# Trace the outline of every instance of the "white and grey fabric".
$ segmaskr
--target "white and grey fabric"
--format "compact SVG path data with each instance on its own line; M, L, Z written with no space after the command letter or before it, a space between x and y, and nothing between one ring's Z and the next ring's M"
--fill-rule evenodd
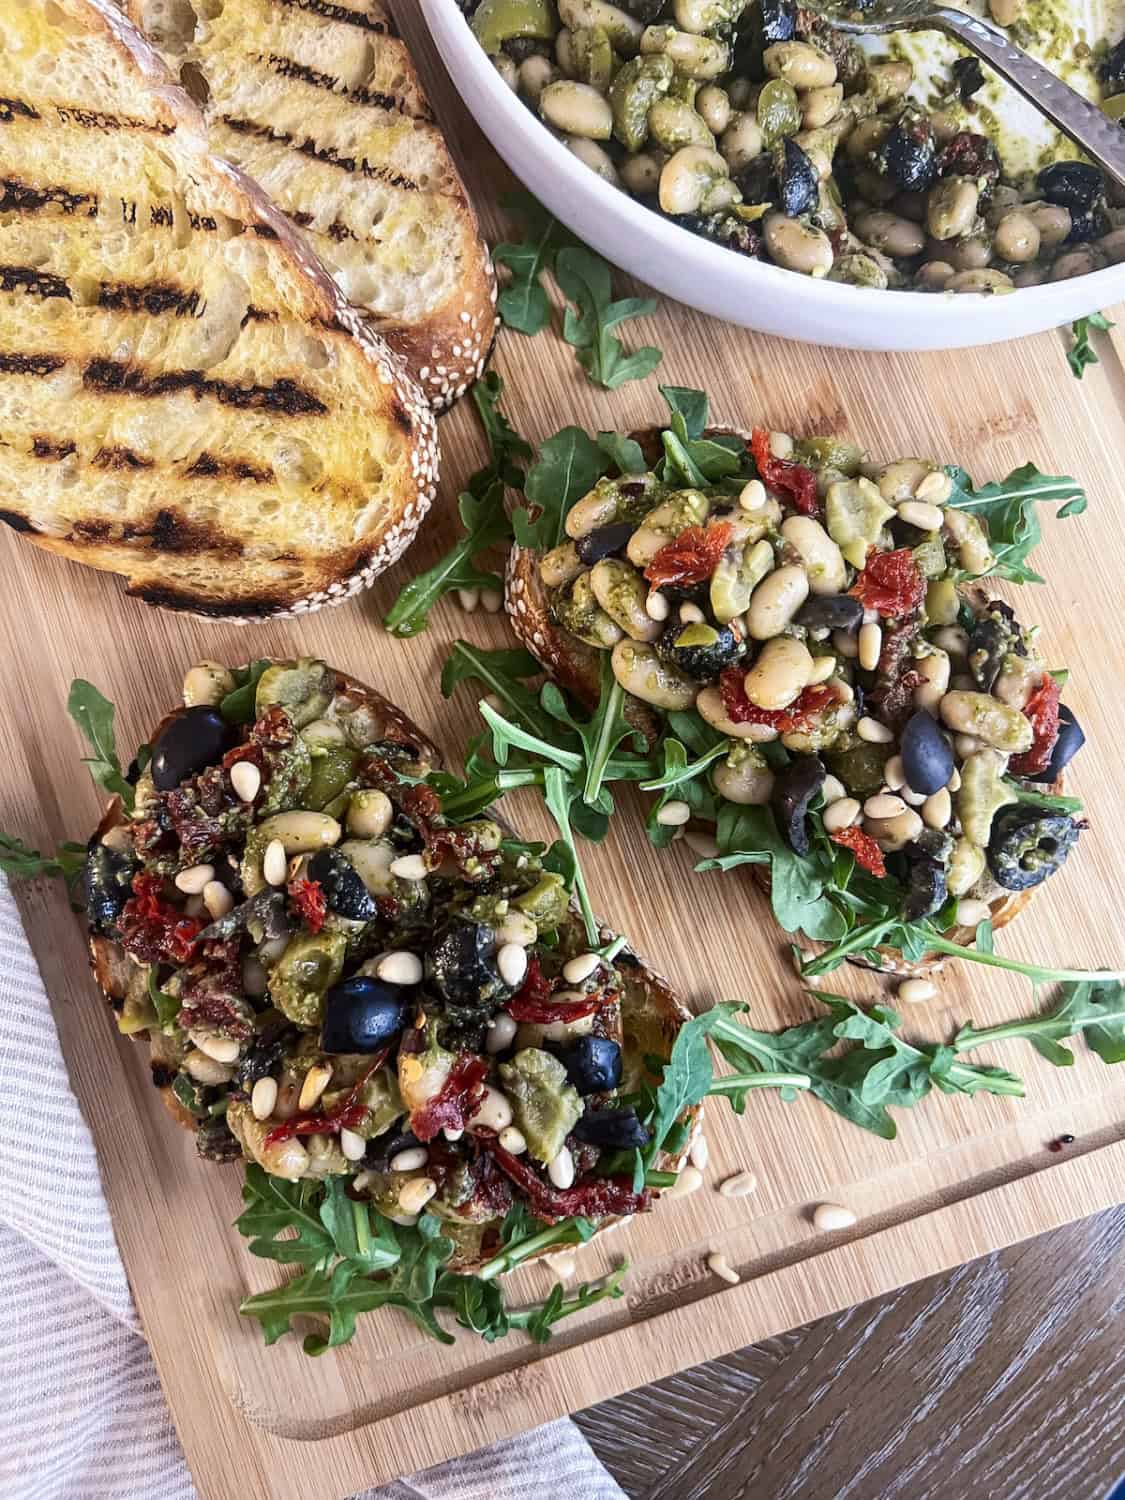
M46 994L7 884L0 875L0 1162L0 1350L0 1500L193 1500L194 1490L129 1292L102 1189L93 1142L69 1084ZM360 1500L519 1500L532 1493L550 1493L554 1500L625 1500L574 1424L566 1419L367 1493Z

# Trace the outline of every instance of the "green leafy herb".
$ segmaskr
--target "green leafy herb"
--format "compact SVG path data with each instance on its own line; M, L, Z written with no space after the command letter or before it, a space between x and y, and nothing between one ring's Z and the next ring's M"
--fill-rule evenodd
M541 444L538 460L528 472L525 493L528 504L535 509L535 517L526 509L517 510L513 518L515 539L519 545L543 552L551 550L563 540L565 518L573 503L587 493L606 472L611 461L607 453L580 428L569 426Z
M268 659L258 659L247 666L235 669L233 673L237 686L221 700L219 707L220 713L227 723L239 724L252 722L255 716L255 705L257 686L261 677L271 664Z
M1044 1015L982 1029L967 1025L958 1032L952 1046L959 1051L1019 1038L1027 1039L1039 1053L1055 1066L1072 1066L1074 1055L1060 1042L1083 1032L1089 1046L1107 1065L1125 1061L1125 986L1117 979L1103 981L1081 979L1064 983L1060 988L1059 1002L1053 1010Z
M662 350L647 345L629 354L612 331L628 320L649 315L656 310L656 299L634 297L613 301L610 269L602 259L583 247L566 247L559 252L555 261L555 277L562 291L574 306L567 308L564 320L564 339L578 350L577 359L594 383L614 391L626 382L646 378L662 360Z
M522 489L524 472L517 460L524 461L532 457L532 448L515 430L498 405L504 394L504 381L496 371L490 371L472 387L472 398L489 445L490 458L488 464L471 476L468 487L475 495L483 494L498 478L513 489Z
M40 876L62 877L72 895L84 869L86 852L84 844L65 842L59 845L54 855L45 856L28 846L18 837L0 832L0 871L13 878L28 879Z
M838 878L832 858L824 849L815 846L806 857L796 856L782 840L769 807L746 807L724 802L720 808L716 833L720 855L700 862L699 870L726 870L747 864L768 865L770 872L770 899L775 918L786 932L802 931L813 940L830 941L840 938L845 929L845 920L828 893Z
M157 966L153 965L148 968L147 979L147 992L156 1014L158 1024L162 1032L169 1034L176 1030L178 1014L183 1004L180 998L164 991L159 987Z
M1083 804L1080 799L1071 797L1031 791L1010 778L1004 778L1004 783L1018 801L1046 809L1071 814L1082 810Z
M1067 354L1067 360L1072 372L1077 379L1081 380L1087 367L1100 363L1099 357L1091 345L1089 337L1090 330L1108 331L1116 325L1102 313L1097 312L1077 319L1072 323L1072 346Z
M970 512L987 524L990 546L996 561L987 573L1014 583L1041 583L1045 580L1027 564L1028 555L1041 540L1041 528L1036 505L1058 503L1057 520L1080 514L1087 508L1087 496L1071 477L1043 475L1030 463L1008 474L1006 479L975 489L964 470L954 467L946 469L954 484L949 506Z
M643 451L635 440L617 432L600 432L597 439L598 445L622 475L646 473L648 467Z
M500 293L497 305L500 316L506 327L528 335L539 333L550 321L550 302L542 281L543 274L552 270L557 252L565 243L572 243L571 237L532 195L520 192L501 195L500 205L509 217L524 222L523 240L517 243L507 241L497 244L493 252L494 263L509 270L510 278Z
M126 809L132 811L135 798L134 787L124 778L116 751L114 731L115 706L90 683L82 679L75 679L71 685L67 703L67 711L77 724L93 753L83 761L96 785L105 791L120 796Z

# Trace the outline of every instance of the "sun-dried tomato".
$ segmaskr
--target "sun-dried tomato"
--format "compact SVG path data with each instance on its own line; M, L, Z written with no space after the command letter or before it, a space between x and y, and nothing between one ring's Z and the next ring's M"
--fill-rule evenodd
M691 526L660 548L643 572L645 577L655 589L667 585L687 587L704 582L712 576L730 540L732 529L730 523L718 521L705 527Z
M1000 163L996 147L986 135L963 131L953 136L945 145L937 156L935 165L937 176L942 177L952 174L979 179L996 179L1000 172Z
M546 1024L560 1020L577 1020L595 1013L608 999L597 991L581 1001L553 1001L551 983L542 973L539 961L533 957L529 962L526 975L519 989L505 1007L513 1019L519 1022Z
M295 1137L316 1134L338 1135L342 1129L354 1130L363 1124L368 1111L366 1106L360 1102L361 1093L366 1083L385 1062L390 1050L388 1046L375 1054L366 1070L354 1085L345 1099L330 1112L293 1117L269 1130L262 1145L267 1147Z
M882 878L887 874L883 854L874 839L862 830L854 826L829 834L832 841L851 850L859 867L878 878Z
M816 715L835 701L835 694L825 685L816 685L805 688L794 702L784 709L771 710L759 708L750 701L745 692L745 672L736 666L725 670L720 677L720 693L727 716L733 723L752 723L770 726L782 733L806 731L812 727Z
M631 1177L621 1176L591 1179L567 1189L557 1189L544 1182L524 1158L514 1156L503 1148L493 1138L484 1138L484 1145L493 1155L501 1169L527 1198L535 1217L550 1225L573 1215L596 1218L608 1215L630 1215L647 1210L651 1203L651 1193L647 1190L637 1193L633 1191Z
M485 1059L475 1054L465 1053L458 1057L438 1094L410 1114L410 1128L419 1141L425 1143L431 1141L444 1129L463 1130L480 1103L484 1092L484 1080L489 1069Z
M474 831L447 824L441 810L440 799L431 787L425 785L409 786L401 792L402 811L414 824L423 840L431 865L437 865L448 856L464 872L470 861L477 873L472 877L479 880L500 857L500 851L483 848L478 835Z
M909 548L902 548L887 552L872 551L868 556L866 565L856 579L849 594L860 600L866 608L874 609L883 617L911 615L919 609L925 596L925 581Z
M298 879L290 882L287 888L289 897L293 905L299 913L304 923L313 934L319 933L323 927L327 910L327 904L322 886L317 881L306 879Z
M1060 688L1056 679L1048 673L1044 673L1039 685L1030 698L1023 711L1033 727L1034 737L1032 747L1027 751L1012 757L1008 767L1016 776L1026 776L1040 773L1048 767L1059 733Z
M770 451L770 435L767 430L755 428L752 432L750 448L760 479L767 488L784 497L796 511L807 516L815 516L818 511L818 493L816 475L812 470L802 465L773 457Z
M194 954L200 933L206 924L200 919L186 916L163 896L163 882L160 876L141 871L135 876L132 884L133 896L125 903L120 921L123 944L127 951L140 961L146 963L161 961L178 964L185 964Z

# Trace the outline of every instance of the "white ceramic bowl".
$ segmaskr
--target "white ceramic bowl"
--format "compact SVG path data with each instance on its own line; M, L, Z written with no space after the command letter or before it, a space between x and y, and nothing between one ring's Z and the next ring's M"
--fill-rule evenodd
M567 150L505 84L472 33L455 0L419 0L448 73L480 127L510 168L562 223L609 260L669 296L725 320L776 335L820 345L879 350L945 349L998 342L1048 329L1109 306L1125 297L1125 262L1082 277L997 296L881 291L806 277L734 253L684 229L606 183Z

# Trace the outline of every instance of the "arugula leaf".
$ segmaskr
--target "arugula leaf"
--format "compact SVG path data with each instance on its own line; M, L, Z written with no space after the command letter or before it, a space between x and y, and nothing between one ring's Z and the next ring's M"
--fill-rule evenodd
M602 259L583 247L562 248L555 260L555 277L561 289L574 306L566 309L563 332L565 340L577 349L579 362L594 383L612 391L629 381L643 379L655 369L663 357L661 350L649 345L628 354L612 330L629 319L650 315L658 306L653 298L628 298L613 302L610 268Z
M544 771L544 801L558 828L561 842L566 853L569 872L567 883L577 897L584 922L587 941L590 948L595 949L599 946L600 934L579 860L570 821L570 808L573 794L567 774L560 767L554 766Z
M975 489L965 470L952 466L945 469L954 483L949 506L970 512L987 524L990 547L996 559L988 574L1016 583L1043 583L1044 579L1027 565L1027 557L1041 540L1041 526L1035 507L1039 504L1058 504L1057 520L1080 514L1087 508L1087 497L1081 487L1070 477L1044 475L1029 463L1011 472L1006 479ZM961 573L960 579L983 576Z
M1025 1038L1049 1062L1056 1066L1072 1066L1075 1057L1061 1042L1084 1032L1090 1048L1107 1064L1125 1061L1125 987L1119 979L1109 980L1083 979L1062 983L1057 1006L1045 1015L1027 1018L979 1030L970 1024L960 1028L952 1044L955 1050L961 1051L1006 1040Z
M97 787L120 796L126 809L132 811L135 799L134 789L122 773L115 746L114 725L115 710L113 704L90 683L82 679L76 679L72 682L67 702L67 711L81 731L94 754L83 759Z
M1017 800L1028 804L1050 810L1068 813L1081 811L1084 805L1080 799L1032 791L1010 778L1004 777L1004 785L1010 790Z
M251 1241L247 1248L253 1255L287 1264L300 1264L310 1268L324 1268L331 1260L334 1250L333 1236L320 1218L319 1201L323 1194L321 1185L307 1181L292 1183L267 1173L256 1164L248 1164L241 1196L247 1206L235 1223L238 1232ZM296 1238L277 1238L291 1228L297 1231Z
M475 566L474 558L485 549L508 539L510 526L504 503L505 488L502 481L496 479L480 498L467 491L460 494L458 510L467 534L432 567L405 585L384 619L386 631L401 637L411 637L426 629L430 611L440 598L455 590L477 588L502 591L504 582L496 573Z
M615 753L627 739L639 750L644 750L645 738L625 717L626 693L614 675L608 653L601 653L598 703L590 718L584 721L574 718L563 695L553 683L546 683L541 696L543 707L551 716L571 729L581 743L586 774L581 791L582 800L590 807L597 807L607 813L613 811L613 802L603 785L612 768L613 779L639 779L652 769L649 760L631 756L614 758Z
M624 1296L623 1280L629 1269L629 1262L624 1262L599 1283L582 1283L568 1295L562 1284L556 1283L545 1301L536 1308L508 1314L511 1326L524 1328L532 1340L543 1344L551 1338L553 1328L557 1323L606 1299L617 1299Z
M598 445L622 475L646 473L648 467L643 451L636 441L619 432L599 432L597 439Z
M805 857L797 857L782 840L769 807L744 807L724 802L720 809L717 827L718 857L701 861L696 870L726 870L746 864L766 864L770 871L770 899L775 918L786 932L804 931L810 940L831 941L840 937L847 924L825 891L838 884L829 856L817 846Z
M565 518L573 503L587 493L608 470L610 458L582 429L572 426L563 429L541 445L538 460L528 472L525 488L526 501L539 512L533 517L527 508L517 509L513 518L515 540L520 545L541 552L549 551L561 542L565 534Z
M267 659L257 659L245 667L233 669L236 687L222 699L219 705L220 714L226 722L235 724L248 723L254 721L256 693L259 680L272 663Z
M160 989L158 982L158 967L154 964L149 967L146 980L148 996L155 1012L160 1030L166 1034L172 1034L177 1028L177 1018L182 1005L181 999Z
M510 1229L511 1238L506 1241L502 1238L500 1251L478 1271L478 1278L487 1282L507 1273L529 1258L548 1248L586 1243L595 1233L595 1224L582 1217L571 1217L551 1226L534 1227L538 1222L528 1215L526 1221L522 1220ZM511 1214L504 1220L507 1228ZM528 1228L534 1232L525 1233Z
M514 460L529 460L532 456L532 448L515 430L498 406L504 392L504 381L496 371L490 371L473 385L471 395L489 446L490 462L471 476L468 487L477 496L499 479L514 490L522 488L524 471Z
M526 678L542 675L542 666L525 650L487 650L458 639L443 667L440 683L443 696L449 698L460 683L471 681L479 682L503 703L506 717L540 738L549 738L553 732L553 719L540 707L537 695L525 685Z
M345 1191L343 1179L331 1176L325 1182L325 1196L320 1208L320 1219L331 1236L336 1254L365 1273L372 1273L390 1268L400 1260L401 1252L390 1221L372 1210L370 1204L349 1199Z
M1087 367L1099 363L1099 357L1091 345L1089 338L1089 330L1108 331L1116 325L1102 313L1096 312L1084 317L1076 319L1071 326L1073 341L1071 349L1067 352L1067 361L1074 376L1081 381Z
M709 400L705 393L691 388L660 386L671 413L671 429L661 433L665 454L663 478L679 478L692 487L707 487L747 471L749 462L744 442L733 435L703 436L709 419Z
M84 845L68 841L59 845L53 856L44 856L37 850L31 848L16 836L0 832L0 871L13 878L28 879L43 876L63 878L72 896L77 882L81 879L85 866L86 850Z
M709 420L709 398L705 392L695 389L662 384L658 387L670 410L674 428L683 441L700 438L705 430Z
M693 760L689 759L687 749L678 739L667 737L662 740L663 770L658 777L641 783L641 790L661 792L661 796L651 807L645 824L648 837L655 847L664 848L671 844L677 832L677 827L660 822L659 813L671 801L686 801L694 817L713 819L717 817L718 801L705 774L713 763L728 752L725 740Z
M505 241L496 245L493 252L494 263L507 269L512 274L498 297L497 309L505 326L527 335L534 335L548 325L551 311L549 298L540 278L552 269L557 251L563 244L572 242L568 233L530 193L517 192L502 195L499 201L501 207L510 218L524 221L524 236L520 243Z
M707 1038L737 1006L721 1004L683 1024L677 1034L654 1095L651 1113L646 1120L650 1133L650 1141L639 1154L635 1183L643 1181L645 1168L653 1162L664 1148L673 1129L684 1113L702 1101L711 1090L713 1070Z

